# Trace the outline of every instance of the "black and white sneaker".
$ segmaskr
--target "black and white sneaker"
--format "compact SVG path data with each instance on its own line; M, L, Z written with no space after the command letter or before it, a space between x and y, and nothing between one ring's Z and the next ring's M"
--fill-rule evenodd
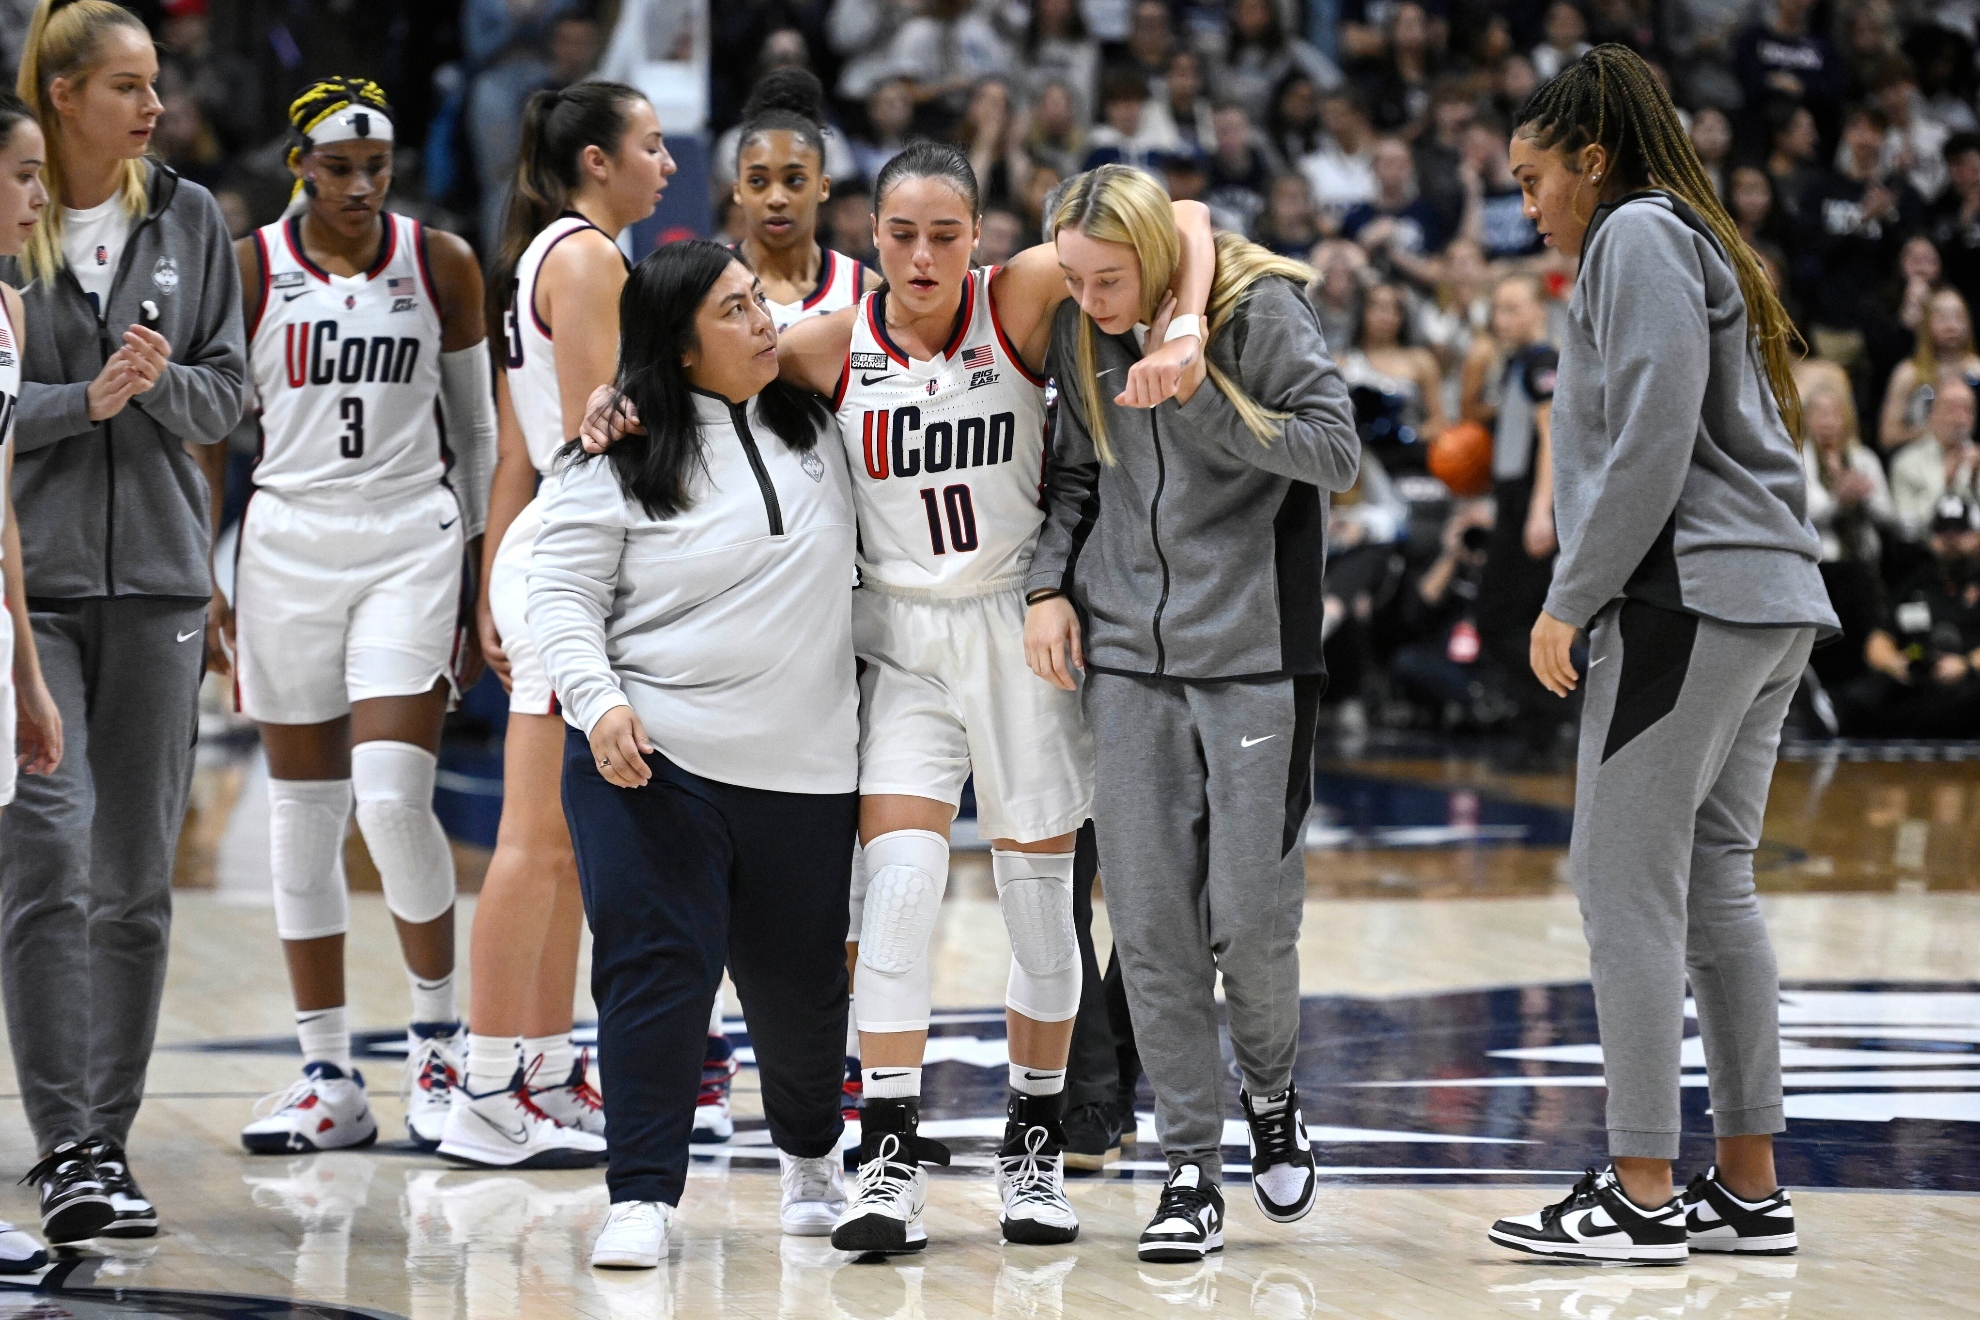
M1155 1213L1138 1241L1138 1258L1144 1261L1164 1263L1200 1262L1206 1255L1223 1251L1224 1202L1220 1190L1205 1179L1200 1165L1184 1164L1172 1170Z
M1256 1204L1269 1219L1281 1223L1299 1220L1311 1210L1317 1189L1315 1162L1301 1116L1296 1087L1289 1086L1283 1094L1255 1099L1242 1091L1240 1096L1249 1129L1253 1194Z
M1683 1264L1688 1258L1684 1207L1678 1197L1650 1211L1638 1207L1623 1192L1612 1165L1598 1171L1591 1168L1563 1200L1533 1214L1499 1219L1488 1232L1491 1240L1501 1246L1546 1257L1603 1262L1654 1264Z
M0 1221L0 1275L32 1273L44 1267L48 1261L47 1251L28 1234L6 1221Z
M58 1245L94 1238L116 1218L110 1196L99 1179L86 1147L74 1141L63 1143L29 1170L20 1182L35 1184L39 1194L44 1236L51 1245Z
M926 1202L926 1176L921 1167L922 1163L949 1164L950 1153L945 1145L918 1135L919 1100L866 1100L862 1110L862 1141L856 1179L849 1203L831 1233L831 1244L838 1250L859 1253L903 1254L925 1249L928 1236L921 1222Z
M1790 1194L1782 1187L1758 1203L1738 1199L1720 1180L1716 1165L1694 1177L1682 1196L1690 1250L1750 1255L1786 1255L1796 1253L1798 1245Z
M1002 1205L1000 1227L1006 1241L1017 1244L1060 1245L1076 1240L1080 1223L1066 1193L1064 1174L1065 1133L1059 1117L1063 1107L1063 1094L1046 1097L1013 1094L1008 1105L1008 1119L1003 1143L997 1154L996 1183Z
M157 1235L158 1219L155 1207L147 1198L131 1174L125 1152L118 1144L106 1138L97 1138L88 1143L87 1148L98 1179L109 1196L115 1216L110 1225L101 1231L101 1236L117 1238L147 1238Z

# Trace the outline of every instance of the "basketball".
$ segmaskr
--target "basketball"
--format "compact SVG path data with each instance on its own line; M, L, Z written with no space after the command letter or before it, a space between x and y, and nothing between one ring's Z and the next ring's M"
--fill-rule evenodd
M1471 497L1488 493L1491 487L1493 439L1487 428L1477 421L1462 421L1448 427L1432 442L1428 457L1428 469L1458 497Z

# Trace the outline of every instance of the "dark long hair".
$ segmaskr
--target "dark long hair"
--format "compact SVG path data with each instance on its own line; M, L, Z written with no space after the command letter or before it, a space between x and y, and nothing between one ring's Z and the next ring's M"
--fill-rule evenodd
M662 246L637 263L620 296L621 339L615 389L636 408L646 433L625 435L606 452L622 490L653 518L673 517L692 506L692 489L697 470L705 470L706 448L683 355L697 347L696 314L712 288L732 263L749 264L720 243L690 239ZM819 428L832 420L819 396L775 379L757 397L760 420L789 448L802 453L815 447ZM563 450L575 464L590 460L574 441Z
M1790 435L1798 439L1803 430L1799 395L1791 373L1793 346L1800 337L1774 290L1757 255L1743 240L1705 171L1668 95L1647 63L1627 46L1605 44L1593 48L1534 91L1517 114L1517 131L1544 149L1560 151L1575 169L1574 156L1589 145L1600 145L1610 158L1611 196L1652 187L1666 190L1689 205L1714 235L1736 275L1768 381Z
M517 165L497 254L489 270L485 308L487 339L493 347L505 342L504 318L515 296L515 270L524 251L539 232L568 207L580 184L579 159L586 147L597 146L609 156L616 154L628 126L627 104L646 98L636 88L613 82L583 82L558 90L537 90L525 103Z

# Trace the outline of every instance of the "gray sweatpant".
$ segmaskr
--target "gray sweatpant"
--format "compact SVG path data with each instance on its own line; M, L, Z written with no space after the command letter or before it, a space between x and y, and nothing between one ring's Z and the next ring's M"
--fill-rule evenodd
M64 757L52 776L20 776L16 800L0 812L0 982L14 1062L29 1123L42 1153L65 1141L105 1136L123 1144L139 1107L159 1011L168 951L172 871L191 778L204 650L205 603L177 599L130 597L78 601L31 613L40 660L64 723Z
M1610 1154L1674 1160L1680 1142L1680 1058L1687 977L1697 1004L1716 1136L1770 1134L1784 1129L1778 1029L1779 973L1755 895L1753 868L1783 720L1810 653L1815 629L1738 627L1629 600L1611 604L1592 621L1569 866L1590 947L1598 1023L1605 1063Z
M1322 677L1199 684L1090 672L1083 689L1085 715L1095 738L1097 766L1094 818L1108 910L1142 1063L1156 1096L1156 1128L1168 1164L1198 1163L1212 1182L1221 1178L1221 1140L1229 1099L1214 996L1216 975L1222 973L1233 1051L1246 1091L1257 1096L1282 1091L1291 1081L1300 1024L1298 943L1306 888L1301 833L1311 799L1313 732Z

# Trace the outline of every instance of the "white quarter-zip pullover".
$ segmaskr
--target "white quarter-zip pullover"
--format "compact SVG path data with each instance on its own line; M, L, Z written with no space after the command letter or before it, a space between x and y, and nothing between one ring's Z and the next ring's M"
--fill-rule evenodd
M796 793L847 793L857 786L857 697L851 636L855 518L842 448L828 431L808 453L794 453L761 421L756 399L740 406L697 392L706 463L692 484L692 506L671 518L655 519L624 493L608 460L596 459L564 468L544 483L542 517L529 572L528 623L568 722L587 732L614 706L631 705L660 752L689 772L726 784Z

